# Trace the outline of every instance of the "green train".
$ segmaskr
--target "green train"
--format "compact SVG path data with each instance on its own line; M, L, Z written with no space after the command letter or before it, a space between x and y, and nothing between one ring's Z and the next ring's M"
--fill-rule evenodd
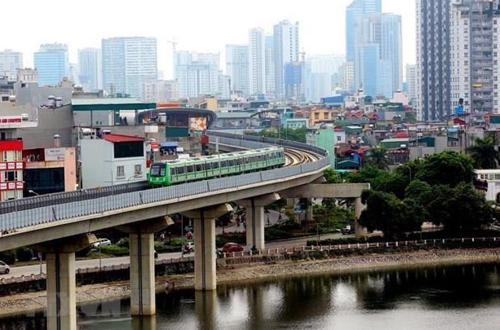
M151 187L160 187L189 182L219 177L242 174L256 171L281 167L285 164L285 153L283 147L270 147L260 149L248 150L237 152L186 159L172 160L161 162L156 162L150 165L148 176L148 182Z

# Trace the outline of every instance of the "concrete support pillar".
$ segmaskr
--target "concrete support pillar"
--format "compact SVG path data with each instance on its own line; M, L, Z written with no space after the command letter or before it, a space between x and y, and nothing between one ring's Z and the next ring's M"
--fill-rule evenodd
M194 233L195 255L195 290L210 291L216 289L216 255L215 232L215 219L205 219L205 215L202 209L199 217L194 219Z
M264 234L266 217L265 216L264 207L282 198L276 193L273 194L265 195L250 199L235 201L240 205L244 206L246 209L246 245L251 247L255 246L260 252L265 248L265 238Z
M265 248L264 228L265 229L265 211L263 206L256 206L255 203L251 203L250 207L246 207L246 244L251 247L255 246L260 252Z
M173 223L169 217L161 217L152 219L129 225L120 226L116 228L121 231L129 234L130 260L130 275L131 303L130 310L132 316L148 316L156 314L156 300L155 272L154 249L154 233L164 228Z
M314 215L313 211L314 207L313 198L310 199L310 204L308 204L306 212L306 219L309 221L313 221L314 217Z
M365 208L365 206L362 202L361 198L357 197L359 198L355 198L355 236L358 237L366 237L368 233L366 228L361 226L358 222L359 219L361 215L361 213Z
M154 244L154 233L129 233L130 251L130 279L131 301L130 311L132 316L154 315L156 313L155 296L156 291L155 284Z
M47 293L47 330L76 330L77 326L76 295L75 290L76 286L75 273L75 252L87 247L98 240L93 234L85 234L48 242L33 246L34 249L46 253L46 269L47 277L46 281Z
M195 290L200 291L209 291L216 290L216 256L215 233L215 219L233 210L230 204L223 204L215 207L189 211L181 213L186 217L194 220L195 263Z
M46 253L47 281L47 330L77 330L76 313L76 295L75 290L76 286L75 275L75 253Z

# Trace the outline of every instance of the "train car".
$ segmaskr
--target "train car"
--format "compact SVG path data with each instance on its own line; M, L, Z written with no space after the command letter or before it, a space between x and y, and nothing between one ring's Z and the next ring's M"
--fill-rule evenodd
M241 174L267 169L277 168L285 165L285 156L284 149L280 147L270 147L266 148L230 153L185 159L172 160L161 162L156 162L151 165L148 175L148 181L151 187L171 186L171 185L219 177Z

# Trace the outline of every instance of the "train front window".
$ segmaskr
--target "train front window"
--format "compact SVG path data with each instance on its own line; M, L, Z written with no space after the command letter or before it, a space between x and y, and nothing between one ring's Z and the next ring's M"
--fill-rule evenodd
M150 177L161 177L165 175L165 164L153 164L151 167Z

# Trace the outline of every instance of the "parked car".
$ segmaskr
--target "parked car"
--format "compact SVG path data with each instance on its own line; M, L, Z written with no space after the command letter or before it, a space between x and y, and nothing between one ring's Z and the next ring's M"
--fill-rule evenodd
M5 274L9 274L10 270L10 266L5 263L6 262L0 261L0 273Z
M107 246L112 244L110 240L106 238L99 238L97 242L96 242L91 245L95 248L99 248L101 246Z
M224 253L241 252L244 251L244 247L240 245L237 243L232 242L228 242L219 250Z

